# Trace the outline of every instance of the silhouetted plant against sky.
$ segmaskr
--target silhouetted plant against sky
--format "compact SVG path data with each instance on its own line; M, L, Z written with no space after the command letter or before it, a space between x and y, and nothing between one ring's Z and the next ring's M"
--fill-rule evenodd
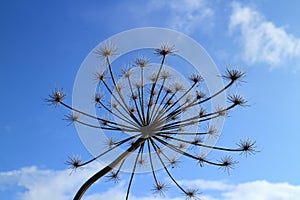
M128 200L134 176L138 166L145 166L151 171L154 181L153 192L163 196L170 186L158 177L156 171L158 163L170 179L188 199L196 199L198 194L198 189L182 187L172 175L170 169L176 167L179 163L179 155L187 157L198 162L201 167L205 164L213 165L224 169L227 173L237 162L231 156L227 155L215 160L209 159L203 154L195 154L196 149L206 148L218 151L231 152L239 152L246 155L255 153L255 142L248 139L239 141L236 148L222 147L206 144L203 137L207 136L218 137L218 132L213 125L206 126L206 130L200 130L200 126L214 119L226 117L228 112L238 106L245 106L247 102L243 97L237 94L231 94L227 96L228 103L227 107L218 107L209 109L209 103L212 99L225 92L232 86L242 80L244 73L235 69L227 69L222 77L227 82L224 88L213 94L208 94L198 88L206 82L200 73L192 73L189 78L191 83L188 88L172 79L173 73L165 67L166 59L174 54L176 48L171 45L163 45L152 53L160 57L160 66L152 69L153 74L145 74L145 70L152 67L150 60L144 56L138 56L132 65L121 70L121 75L124 79L121 83L115 78L120 76L112 65L110 58L117 53L117 47L110 42L94 52L104 59L107 66L103 71L98 71L95 76L98 83L98 90L93 98L95 106L103 116L95 116L73 107L65 103L66 95L60 90L55 91L45 100L51 104L61 105L71 110L71 114L67 115L66 119L70 122L106 131L107 138L104 142L108 145L100 154L87 161L83 161L76 157L70 158L67 164L76 169L84 166L119 148L125 149L121 154L117 155L113 161L95 174L84 183L75 196L74 200L80 200L88 188L98 180L106 175L109 180L118 181L125 162L131 156L135 156L132 167L126 194ZM82 120L83 116L99 121L99 125L90 124ZM110 136L112 132L120 133L117 138ZM196 127L196 131L189 130L191 126ZM129 97L124 93L125 88L129 93ZM138 77L133 78L134 74L139 74ZM174 155L169 153L174 151Z

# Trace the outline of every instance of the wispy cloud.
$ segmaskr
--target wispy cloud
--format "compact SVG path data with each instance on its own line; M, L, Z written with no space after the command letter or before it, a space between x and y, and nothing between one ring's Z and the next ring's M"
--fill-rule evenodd
M160 1L152 0L147 3L147 12L150 13L161 11L165 17L161 20L166 22L165 26L187 33L189 33L193 31L202 24L201 29L209 28L209 27L213 26L213 20L214 12L212 8L208 4L206 0L164 0Z
M50 200L54 199L59 200L67 200L71 199L78 188L87 177L94 173L96 169L99 169L100 165L94 166L81 170L70 176L70 170L50 170L40 169L34 166L32 167L26 167L18 170L5 172L0 172L0 191L14 191L15 198L22 200ZM197 179L199 180L183 180L179 182L188 187L197 187L202 192L201 197L202 200L241 200L239 199L248 200L292 200L297 199L300 195L300 185L294 185L287 183L272 183L262 180L236 184L230 183L226 181L212 181ZM85 197L86 200L103 199L107 199L116 200L125 198L126 186L122 181L119 184L103 192L94 194L90 194ZM151 196L138 197L131 195L131 200L161 200L165 198L158 196L157 197ZM166 198L170 200L178 200L183 198L179 195L178 197ZM21 187L23 190L17 191L13 190Z
M243 49L243 55L245 60L250 63L263 63L267 64L272 68L281 67L287 62L293 59L298 59L298 63L299 65L300 47L300 39L289 33L282 27L276 26L273 22L269 21L259 12L253 8L247 6L243 6L239 3L235 2L232 5L232 13L230 17L229 26L229 30L233 33L237 33L238 38L241 45Z

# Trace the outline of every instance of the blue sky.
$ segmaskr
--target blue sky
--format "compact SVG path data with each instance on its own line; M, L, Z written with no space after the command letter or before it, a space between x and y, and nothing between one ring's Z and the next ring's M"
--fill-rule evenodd
M149 1L122 1L113 3L106 1L1 1L0 12L1 31L0 36L0 83L1 99L0 108L1 112L0 129L0 195L1 199L25 200L48 199L70 199L85 179L98 169L100 164L92 165L71 175L64 163L68 156L80 154L82 158L89 158L90 155L82 144L73 125L67 126L65 121L61 120L66 112L61 108L48 107L42 100L55 88L63 88L70 97L75 77L81 63L86 56L98 43L114 34L133 28L152 26L170 28L184 33L193 38L205 48L222 72L228 66L236 66L246 72L246 83L237 89L248 99L249 107L235 110L226 121L219 144L227 146L236 142L241 138L255 138L261 152L246 159L241 158L240 162L230 175L212 167L196 168L192 165L177 169L173 172L184 185L197 185L203 193L202 200L221 200L252 199L272 199L293 200L300 195L300 160L298 155L300 138L299 131L300 96L299 92L300 78L300 49L299 4L296 0L286 2L266 0L258 1L219 1L197 0L159 1ZM126 188L126 178L117 185L101 181L89 192L86 199L104 198L113 199L122 199ZM137 180L131 199L152 199L150 188L145 188L142 181ZM173 190L165 199L184 199L180 192Z

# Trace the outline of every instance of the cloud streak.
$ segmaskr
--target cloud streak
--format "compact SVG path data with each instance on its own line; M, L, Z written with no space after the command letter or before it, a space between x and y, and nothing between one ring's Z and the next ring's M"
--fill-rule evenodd
M59 200L67 200L71 199L77 190L84 181L100 167L98 164L93 166L79 171L77 173L70 176L70 170L52 170L40 169L35 166L22 168L18 170L4 172L0 172L0 192L13 191L15 195L15 199L22 200L50 200L54 199ZM236 184L225 181L212 181L198 179L194 180L182 180L179 182L188 187L197 187L202 194L200 196L202 200L254 200L252 199L261 200L290 200L297 199L300 195L300 185L294 185L287 183L271 183L264 180L260 180L249 182ZM100 193L90 194L85 197L86 200L105 199L117 200L125 197L126 188L124 183L120 181L120 183ZM163 200L161 199L177 200L182 199L182 196L168 198L164 198L159 196L155 197L152 195L148 196L138 197L131 195L131 200ZM18 192L17 188L24 188Z
M251 7L243 6L239 3L235 2L232 5L232 13L230 17L229 25L229 29L231 33L237 33L238 38L243 50L243 56L246 61L251 64L256 63L263 63L268 65L272 68L276 68L280 67L284 64L293 59L298 59L299 64L300 48L300 38L295 37L294 35L288 33L284 28L276 26L273 22L266 20L264 16L260 13Z

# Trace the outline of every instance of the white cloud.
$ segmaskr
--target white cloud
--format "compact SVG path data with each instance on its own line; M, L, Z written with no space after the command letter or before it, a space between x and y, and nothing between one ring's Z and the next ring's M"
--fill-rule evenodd
M166 22L169 27L174 29L188 33L192 32L196 27L202 24L201 29L210 28L213 24L212 19L214 15L214 11L207 4L206 0L164 0L160 1L152 0L147 3L147 9L148 13L158 11L163 11L167 17L161 19Z
M25 193L22 193L20 199L25 200L37 200L41 199L46 200L51 199L62 200L71 199L71 198L76 190L84 180L92 174L92 169L81 170L76 173L70 174L72 170L63 170L59 171L49 170L41 170L34 166L31 167L26 167L19 170L4 172L0 172L0 191L8 188L6 187L15 187L17 186L25 189Z
M267 21L261 13L250 7L243 6L235 1L232 5L232 13L230 17L229 28L231 32L237 31L239 34L239 40L241 43L243 50L243 55L245 60L250 63L264 63L268 64L272 68L278 67L290 60L295 59L300 56L300 38L296 38L294 35L290 34L282 27L278 27L273 23L271 21Z
M230 184L225 182L226 181L210 181L198 179L196 180L186 180L180 181L180 183L188 187L192 187L191 188L196 186L200 188L202 190L215 190L226 191L231 190L234 186Z
M300 186L291 185L287 183L270 183L266 181L253 181L255 182L250 182L236 185L233 189L224 193L225 200L254 200L252 199L259 200L294 200L299 198L300 194Z
M17 188L21 187L27 190L14 191L15 197L21 200L54 200L67 200L71 199L79 187L86 179L88 177L96 171L100 166L93 166L79 171L75 174L70 175L70 170L46 170L35 167L26 167L19 170L4 172L0 172L0 191L12 191ZM272 183L262 180L236 184L225 182L227 181L210 181L198 179L199 180L184 180L178 181L184 186L190 188L197 187L202 194L200 196L202 200L254 200L296 200L300 195L300 185L292 185L288 183ZM117 200L124 199L127 185L122 182L121 183L100 193L86 195L85 200L104 199ZM161 200L165 199L172 200L176 200L185 199L182 195L172 198L168 198L150 196L138 197L131 195L130 200Z

